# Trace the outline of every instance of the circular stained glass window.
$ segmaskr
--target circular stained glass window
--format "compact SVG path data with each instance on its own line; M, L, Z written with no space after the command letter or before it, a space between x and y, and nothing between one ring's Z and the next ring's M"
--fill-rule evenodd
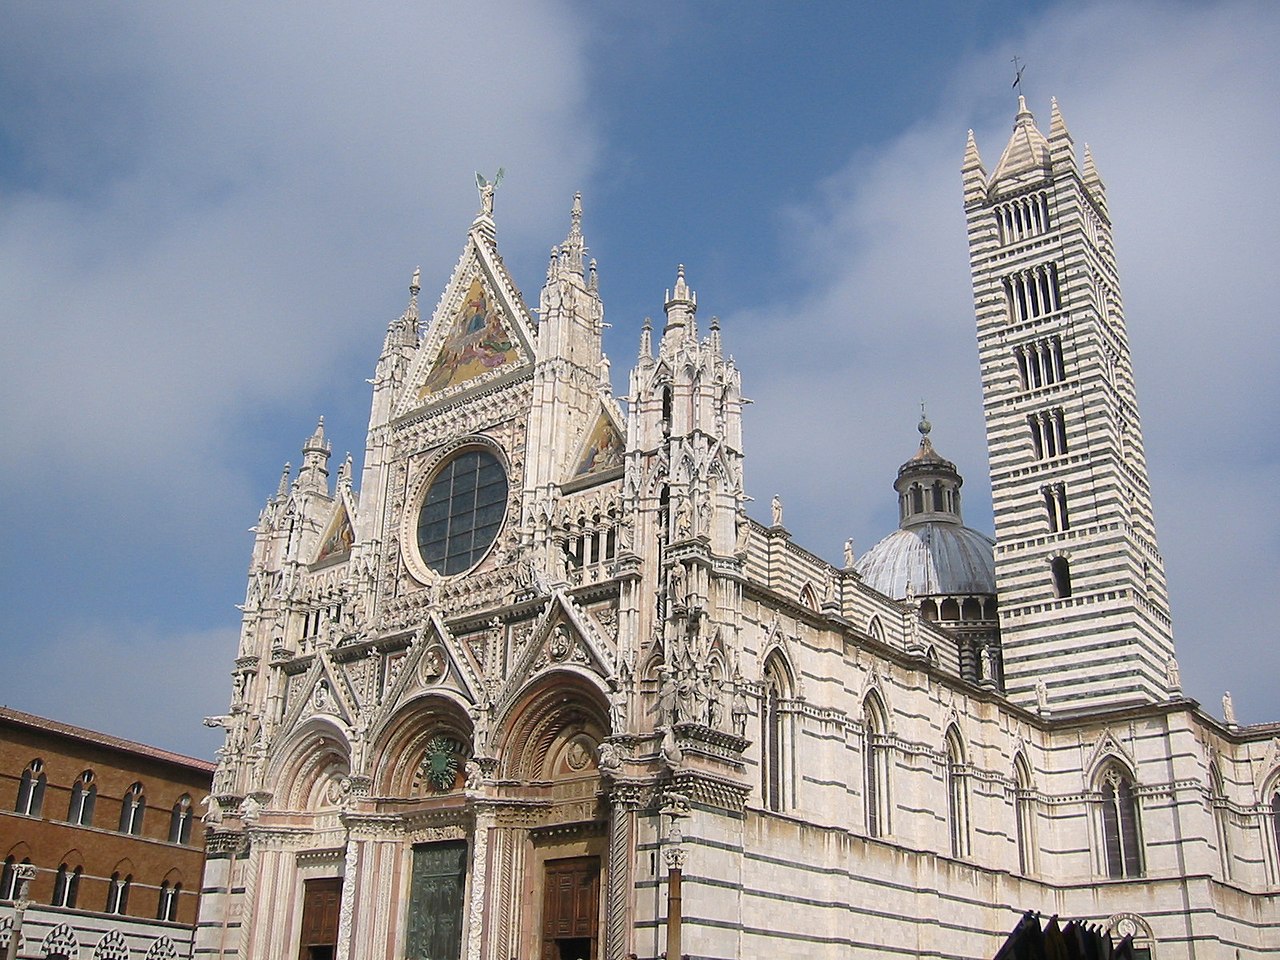
M507 504L508 482L502 465L494 455L483 449L466 450L446 463L433 479L419 512L417 526L417 544L422 561L435 572L448 576L463 572L478 563L493 543L501 526Z

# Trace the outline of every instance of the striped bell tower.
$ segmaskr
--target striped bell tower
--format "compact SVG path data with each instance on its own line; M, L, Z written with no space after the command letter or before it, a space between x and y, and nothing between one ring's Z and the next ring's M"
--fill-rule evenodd
M1156 542L1150 491L1105 190L1087 146L1078 166L1071 137L1054 100L1047 139L1021 97L1012 136L992 174L987 174L970 131L962 169L995 518L997 583L1006 690L1012 700L1047 713L1148 702L1175 696L1172 633L1163 563Z

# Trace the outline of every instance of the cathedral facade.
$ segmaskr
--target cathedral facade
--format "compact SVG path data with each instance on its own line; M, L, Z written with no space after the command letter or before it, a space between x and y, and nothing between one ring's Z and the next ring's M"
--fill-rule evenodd
M1159 959L1280 956L1280 726L1221 723L1181 693L1151 506L1104 188L1090 156L1078 157L1055 103L1047 138L1023 104L1001 161L988 173L970 136L963 171L996 521L995 542L962 525L960 477L921 422L920 447L897 473L901 527L864 556L833 566L791 539L776 496L768 526L746 516L741 380L714 318L703 328L683 267L665 296L661 328L645 322L625 401L615 398L601 340L604 312L575 197L567 239L553 250L537 311L530 311L499 257L490 183L455 268L429 317L419 316L419 276L377 359L367 443L358 479L350 458L331 476L322 421L258 519L230 705L209 814L197 957L361 960L658 957L990 957L1024 910L1096 921Z

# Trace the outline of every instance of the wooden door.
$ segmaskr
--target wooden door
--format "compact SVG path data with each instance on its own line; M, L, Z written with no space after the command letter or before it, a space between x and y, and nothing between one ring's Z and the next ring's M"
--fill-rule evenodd
M304 881L304 892L299 955L299 960L332 960L336 953L339 910L342 882L342 878L324 878Z
M543 939L541 960L594 960L597 956L600 883L600 862L598 857L583 857L547 861L545 865L543 903Z
M464 840L415 845L413 851L409 912L407 925L405 956L411 960L459 960L461 948L464 892L466 871L467 845Z

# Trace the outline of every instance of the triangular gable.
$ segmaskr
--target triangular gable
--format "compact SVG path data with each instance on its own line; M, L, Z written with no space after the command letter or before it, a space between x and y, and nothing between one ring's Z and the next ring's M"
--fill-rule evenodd
M423 690L437 686L452 687L461 691L465 697L473 703L478 702L482 683L477 669L470 656L447 629L437 613L432 612L415 636L412 644L395 671L395 676L384 695L376 726L392 716L403 702Z
M347 557L354 543L354 529L349 508L342 495L337 498L334 512L319 543L313 563L315 565Z
M473 229L466 248L428 326L422 345L410 371L400 414L446 398L452 398L472 388L506 376L530 364L535 353L533 327L525 307L491 243L483 233Z
M1100 765L1110 757L1118 758L1122 764L1126 765L1131 773L1136 775L1137 765L1130 751L1123 746L1119 739L1109 728L1105 728L1092 750L1088 761L1084 766L1082 773L1091 778L1095 776Z
M614 657L591 618L561 590L557 590L549 600L540 620L509 673L498 698L498 715L504 714L531 678L544 670L572 663L607 679L615 673Z
M289 704L282 728L286 731L291 730L304 720L316 714L332 717L349 729L352 725L356 710L355 702L346 680L328 659L327 651L322 650L316 656L310 668L299 682L290 685L293 702Z
M624 461L625 443L622 430L602 403L596 419L590 430L586 433L571 463L570 475L565 480L569 482L599 475L613 473L621 469Z

